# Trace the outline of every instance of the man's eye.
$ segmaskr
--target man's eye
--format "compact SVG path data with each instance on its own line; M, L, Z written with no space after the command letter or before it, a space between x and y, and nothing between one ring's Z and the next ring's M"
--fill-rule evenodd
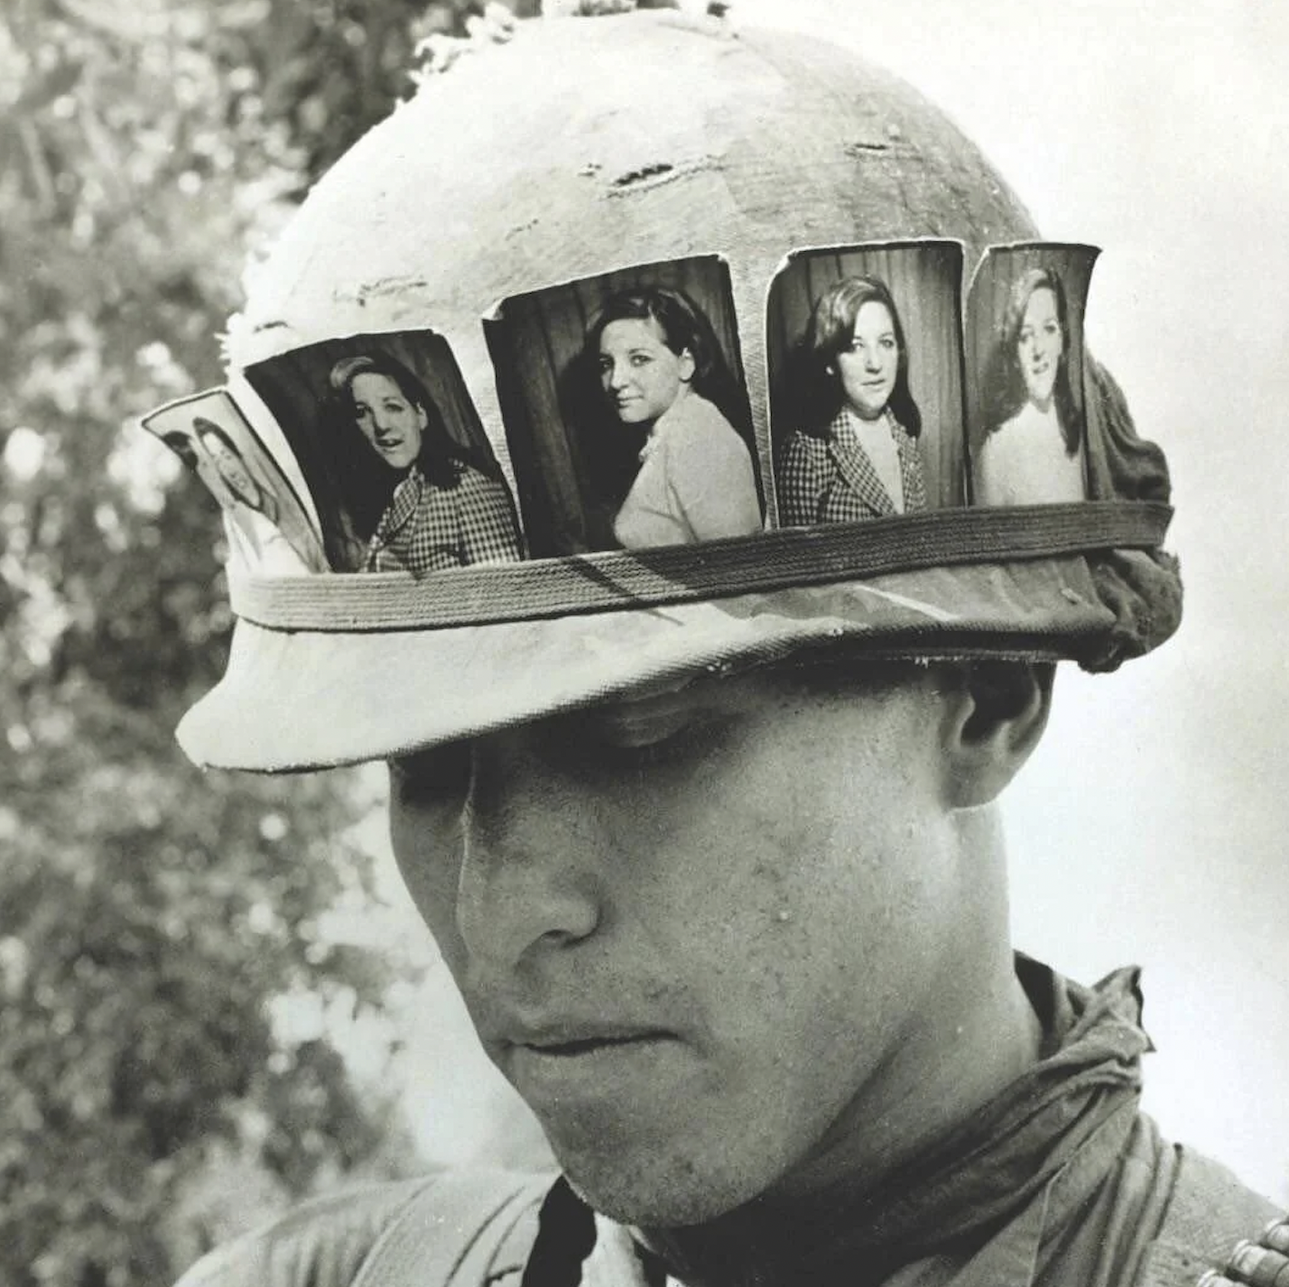
M612 773L649 770L692 763L705 754L715 737L715 729L721 722L713 712L686 709L644 713L628 712L593 716L573 735L579 738L579 757L585 767Z
M645 742L602 741L594 751L606 764L619 768L636 768L643 769L662 766L680 759L689 747L691 729L687 726Z
M389 760L391 792L397 802L404 805L438 805L462 802L469 791L472 765L470 742L459 742L430 748Z

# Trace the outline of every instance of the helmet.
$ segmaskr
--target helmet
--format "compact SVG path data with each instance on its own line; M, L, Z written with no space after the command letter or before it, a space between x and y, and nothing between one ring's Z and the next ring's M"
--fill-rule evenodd
M226 677L182 721L179 740L197 762L265 771L383 758L701 673L770 662L803 649L843 647L869 657L1072 659L1105 670L1167 638L1181 611L1176 567L1160 548L1170 513L1163 456L1137 437L1118 386L1080 347L1094 249L1041 243L1019 202L953 124L903 83L826 43L654 10L611 17L523 22L512 42L460 59L358 143L315 188L254 280L245 312L229 327L229 388L153 414L157 433L201 409L243 446L242 489L223 471L235 629ZM1021 396L1009 412L992 394L999 354ZM962 283L979 260L965 309Z

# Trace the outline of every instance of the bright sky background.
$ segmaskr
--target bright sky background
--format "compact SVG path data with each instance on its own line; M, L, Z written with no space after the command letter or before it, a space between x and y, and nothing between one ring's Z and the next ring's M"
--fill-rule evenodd
M1284 526L1289 487L1289 236L1289 152L1282 139L1289 112L1289 8L1252 0L1071 0L1052 5L997 0L737 0L737 12L748 18L829 32L901 74L949 112L1009 180L1046 236L1104 246L1092 283L1087 343L1123 384L1141 432L1165 445L1174 473L1177 514L1171 539L1187 574L1187 617L1181 633L1160 652L1109 677L1062 673L1051 731L1007 801L1017 944L1087 982L1130 960L1146 966L1147 1024L1160 1050L1147 1061L1147 1103L1171 1136L1198 1145L1280 1200L1289 1199L1289 895L1289 675L1282 644L1289 627L1289 557ZM412 1097L429 1149L442 1158L465 1157L500 1132L522 1156L521 1127L488 1114L499 1092L486 1067L473 1061L442 968L430 976L435 1030L412 1034Z

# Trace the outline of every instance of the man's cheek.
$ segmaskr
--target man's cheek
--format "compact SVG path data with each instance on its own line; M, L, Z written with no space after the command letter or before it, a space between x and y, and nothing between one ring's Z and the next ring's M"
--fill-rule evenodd
M462 843L460 825L440 816L437 811L424 811L395 806L391 814L391 841L397 864L405 885L418 911L442 949L446 941L456 936L456 904Z

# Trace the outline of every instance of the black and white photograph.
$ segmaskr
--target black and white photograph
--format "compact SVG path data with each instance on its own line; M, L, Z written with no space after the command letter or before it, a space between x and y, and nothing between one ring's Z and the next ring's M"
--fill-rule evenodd
M1089 498L1087 428L1084 401L1085 363L1083 353L1084 312L1097 251L1094 247L1040 243L989 248L977 267L968 292L966 319L969 445L973 504L985 506L1080 502Z
M1288 6L1246 0L899 0L16 0L0 9L0 1286L57 1287L1289 1287L1289 560L1283 556L1289 467Z
M216 389L174 402L142 418L142 425L161 440L202 481L229 517L232 536L239 544L248 568L262 570L274 566L274 547L284 541L296 555L303 570L317 572L326 568L319 536L292 487L226 390Z
M960 307L962 248L957 242L921 241L796 251L770 286L767 329L779 516L783 527L861 521L962 505L962 361Z
M628 268L507 299L487 325L499 391L534 556L680 545L758 534L763 526L762 491L727 270L719 258L711 256Z
M282 427L319 506L328 557L333 571L406 572L417 578L459 566L513 562L522 558L522 544L514 502L445 339L431 331L359 336L300 349L247 370L247 378Z

